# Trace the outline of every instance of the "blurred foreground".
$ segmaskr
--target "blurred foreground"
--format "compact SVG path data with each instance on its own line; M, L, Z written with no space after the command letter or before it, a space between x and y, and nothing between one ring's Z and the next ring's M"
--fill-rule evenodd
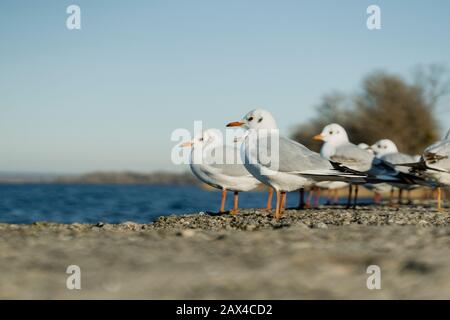
M163 217L150 224L125 223L120 225L100 224L96 225L78 224L66 225L42 223L27 225L0 224L0 298L54 299L58 298L77 299L123 298L152 299L319 299L405 299L409 298L450 299L450 214L436 212L432 206L417 205L413 207L405 206L397 208L367 206L355 211L332 207L300 211L288 210L280 221L272 220L273 213L251 210L245 211L236 216L225 215L213 216L203 214ZM70 265L78 265L81 269L81 290L68 290L66 268ZM369 265L378 265L381 269L381 290L368 290L366 284L369 275L365 272Z

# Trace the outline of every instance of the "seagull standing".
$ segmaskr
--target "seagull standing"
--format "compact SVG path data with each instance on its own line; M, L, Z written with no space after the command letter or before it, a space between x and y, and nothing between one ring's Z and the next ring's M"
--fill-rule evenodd
M373 179L374 183L385 182L407 182L411 179L418 178L407 174L403 174L395 169L392 165L382 160L377 158L371 153L358 147L358 146L350 142L346 130L339 124L334 123L325 126L321 133L315 136L314 139L324 141L324 149L328 158L344 166L349 169L357 172L366 174ZM354 207L355 208L358 195L358 185L363 183L358 183L352 182L349 187L348 207L350 206L352 194L352 184L355 184Z
M450 131L449 129L443 140L436 142L425 149L419 161L411 164L400 164L412 167L412 172L421 174L423 176L431 180L433 185L437 187L438 195L438 210L442 212L442 187L450 187Z
M392 187L388 184L387 183L383 183L373 184L369 183L364 185L364 188L374 192L374 200L375 204L379 204L381 201L381 193L385 192L392 191ZM364 143L359 143L357 146L362 149L367 151L373 154L374 152L368 144Z
M257 179L263 183L273 188L276 192L276 210L275 214L276 218L280 218L285 205L286 197L286 192L295 191L312 185L317 181L340 180L353 180L364 181L364 176L339 172L329 161L299 143L279 135L277 123L270 112L262 109L255 109L246 114L241 120L229 123L226 127L242 127L248 130L244 142L241 148L243 154L244 164L248 171ZM276 138L276 142L278 146L278 150L272 150L272 138ZM263 160L269 153L271 156L271 163L267 163Z
M218 134L216 130L209 129L202 132L192 140L182 143L179 147L191 147L190 162L190 167L194 175L203 182L215 188L222 190L222 195L220 209L221 213L225 211L225 203L227 191L234 191L234 207L230 212L235 215L238 211L238 193L253 190L259 186L260 182L251 175L245 168L243 164L236 161L235 156L240 157L240 146L237 144L230 146L222 144L222 136ZM269 200L271 203L271 198L269 193Z
M381 139L374 144L370 147L374 152L376 156L382 160L394 165L405 163L411 163L416 161L416 157L399 152L397 147L395 143L391 140L387 139ZM418 185L395 183L391 183L390 186L399 188L399 197L398 204L401 204L402 194L403 190L407 190L409 200L409 195L410 191L418 187ZM396 166L397 170L404 172L409 172L407 167ZM393 191L392 187L391 192L390 204L392 203Z

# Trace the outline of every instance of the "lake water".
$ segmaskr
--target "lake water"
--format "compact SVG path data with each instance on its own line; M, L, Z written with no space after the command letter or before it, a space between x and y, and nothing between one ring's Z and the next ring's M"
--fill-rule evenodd
M208 191L195 186L166 186L144 185L107 185L25 184L0 184L0 222L13 223L30 223L38 221L48 221L64 223L78 222L83 223L95 223L99 221L113 223L128 221L147 223L162 215L192 213L202 211L218 211L221 196L219 191ZM249 192L240 194L240 207L245 208L265 207L267 198L267 192ZM298 192L287 195L287 206L296 206L298 202ZM229 193L227 199L227 208L231 208L233 195Z

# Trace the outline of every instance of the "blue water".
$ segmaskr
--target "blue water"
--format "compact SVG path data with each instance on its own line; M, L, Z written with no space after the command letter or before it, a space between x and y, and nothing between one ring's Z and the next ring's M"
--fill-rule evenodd
M220 192L204 190L195 186L166 186L144 185L92 185L38 184L0 184L0 222L15 223L30 223L38 221L48 221L64 223L80 222L85 223L105 222L114 223L129 221L147 223L162 215L191 213L202 211L218 211L220 203ZM240 194L240 208L265 207L267 196L267 192L248 192ZM296 206L298 199L298 194L288 195L288 206ZM227 202L227 208L231 208L233 195L229 192Z
M52 184L0 184L0 222L9 223L30 223L38 221L48 221L64 223L95 223L99 221L113 223L128 221L147 223L162 215L194 213L201 211L217 212L219 208L221 195L220 191L209 191L194 186L125 185ZM247 192L239 194L239 208L260 208L266 206L267 192ZM298 191L287 195L287 207L297 207L299 197ZM232 193L228 193L226 208L231 208L233 197ZM322 198L320 203L324 203L326 199ZM340 200L345 203L345 198Z

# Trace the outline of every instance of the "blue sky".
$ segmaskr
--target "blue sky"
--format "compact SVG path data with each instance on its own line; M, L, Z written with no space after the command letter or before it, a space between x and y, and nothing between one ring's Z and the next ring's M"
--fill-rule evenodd
M314 108L322 95L337 90L351 92L357 89L362 78L371 71L381 69L407 76L418 63L443 63L450 67L450 1L368 1L358 0L336 1L195 0L185 1L101 1L44 1L2 0L0 7L0 171L15 171L73 173L97 170L178 170L170 163L170 152L175 143L169 140L174 128L193 129L193 120L203 120L206 127L222 128L227 122L238 119L256 105L273 111L284 134L289 134L295 124L306 121L314 115ZM366 28L366 7L371 4L380 5L382 15L382 30L370 31ZM81 30L71 31L66 28L66 7L74 3L81 7ZM449 102L440 106L442 128L450 127Z

